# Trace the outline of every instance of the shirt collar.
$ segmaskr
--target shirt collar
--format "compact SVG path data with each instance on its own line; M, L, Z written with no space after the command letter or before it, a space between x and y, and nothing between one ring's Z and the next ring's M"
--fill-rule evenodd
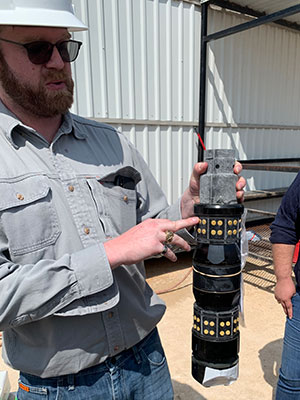
M76 138L79 139L86 139L87 135L87 134L83 132L78 129L75 129L74 119L74 115L70 112L67 112L64 116L64 118L60 128L57 134L58 137L58 135L60 136L63 134L68 134L73 133Z
M0 122L1 127L0 128L8 141L16 148L18 147L14 141L13 136L13 132L18 126L23 128L32 133L37 133L33 128L26 125L21 122L16 115L12 112L5 106L0 99ZM69 111L64 116L63 121L56 135L55 140L56 140L61 136L65 134L72 134L78 139L86 139L86 134L80 131L74 127L74 123L73 116Z
M5 136L8 141L15 147L17 146L13 143L12 135L12 132L16 126L21 125L23 125L11 111L3 104L1 100L0 101L0 112L1 130Z

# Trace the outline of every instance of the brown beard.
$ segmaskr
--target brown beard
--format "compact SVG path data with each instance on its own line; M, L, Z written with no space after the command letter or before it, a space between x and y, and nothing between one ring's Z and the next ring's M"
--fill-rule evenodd
M22 83L17 79L4 59L4 58L0 51L0 80L3 88L7 95L17 104L25 110L35 116L43 118L48 118L66 113L72 105L73 100L74 81L63 71L57 71L49 70L46 76L42 77L38 87L36 88L29 84ZM51 91L46 89L45 83L52 81L64 81L66 85L66 89L58 91Z

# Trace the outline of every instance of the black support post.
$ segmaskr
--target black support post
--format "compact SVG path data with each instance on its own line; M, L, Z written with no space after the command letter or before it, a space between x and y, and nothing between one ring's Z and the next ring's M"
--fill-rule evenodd
M207 29L208 7L208 3L203 3L201 7L201 41L200 39L201 44L200 57L201 57L200 62L200 83L199 106L199 117L198 132L204 144L205 136L205 116L206 108L205 110L206 100L206 79L207 57L207 43L205 39L207 35ZM199 140L198 147L198 161L203 161L203 148Z

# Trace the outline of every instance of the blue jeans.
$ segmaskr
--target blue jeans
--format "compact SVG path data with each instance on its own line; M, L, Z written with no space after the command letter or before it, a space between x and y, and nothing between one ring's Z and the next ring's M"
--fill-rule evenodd
M299 288L297 288L297 292L292 299L293 311L293 317L290 321L287 317L285 331L282 355L282 360L276 394L276 400L300 400L300 297Z
M167 363L157 330L155 328L148 336L139 343L130 349L124 351L118 355L108 359L102 364L82 370L79 373L44 379L39 377L23 373L20 373L20 377L18 395L18 400L62 400L66 399L79 400L127 400L131 399L138 400L169 400L173 399L173 392L172 385Z

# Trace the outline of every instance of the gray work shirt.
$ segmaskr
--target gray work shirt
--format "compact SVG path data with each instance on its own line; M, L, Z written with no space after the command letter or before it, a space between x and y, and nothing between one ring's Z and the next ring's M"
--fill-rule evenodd
M111 127L70 114L65 115L63 123L51 145L38 132L24 125L0 103L0 329L3 333L3 358L10 366L21 371L43 377L48 377L74 373L102 362L109 356L113 356L137 343L155 327L165 311L165 304L146 283L143 263L117 267L112 272L102 243L121 234L145 219L155 217L174 219L180 218L180 202L169 207L163 193L140 154L124 136ZM119 177L129 183L129 188L119 186Z

